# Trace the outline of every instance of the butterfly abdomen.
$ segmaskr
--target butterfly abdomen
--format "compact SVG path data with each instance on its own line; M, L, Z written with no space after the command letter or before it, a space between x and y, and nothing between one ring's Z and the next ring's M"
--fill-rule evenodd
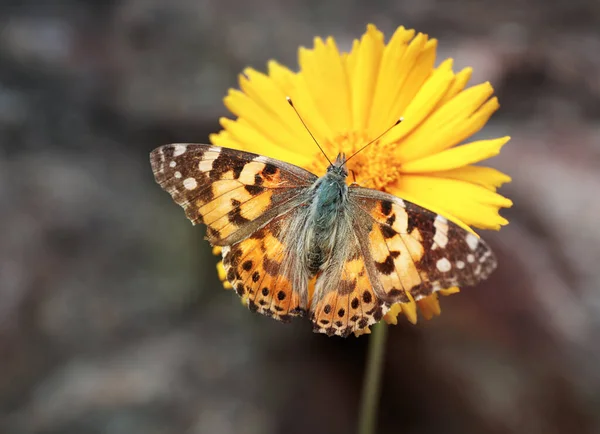
M315 183L314 196L310 214L307 223L307 228L305 240L307 267L312 275L316 274L329 260L335 247L335 243L338 238L336 234L339 228L341 214L345 212L347 202L348 188L345 182L345 177L333 172L329 172Z

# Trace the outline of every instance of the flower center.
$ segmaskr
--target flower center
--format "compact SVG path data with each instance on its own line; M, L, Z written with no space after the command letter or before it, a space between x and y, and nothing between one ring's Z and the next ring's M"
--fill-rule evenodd
M350 183L356 181L359 185L385 191L387 186L397 181L400 175L400 165L394 157L393 147L398 145L392 144L383 144L378 140L355 155L348 163L349 179ZM332 162L340 152L345 152L347 159L371 140L365 133L350 132L339 135L333 140L321 143L322 148ZM323 173L328 164L324 156L319 152L307 169L318 175Z

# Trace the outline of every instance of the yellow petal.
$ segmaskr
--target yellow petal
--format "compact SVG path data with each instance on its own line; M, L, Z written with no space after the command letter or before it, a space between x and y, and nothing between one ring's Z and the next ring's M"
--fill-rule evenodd
M366 32L363 36L355 52L356 57L356 61L352 75L351 89L352 91L352 105L353 125L355 130L363 130L366 126L371 105L380 63L384 47L384 38L382 33L373 25L369 24Z
M435 176L442 178L447 178L465 181L480 185L492 191L496 191L496 189L506 183L511 181L510 177L496 169L488 167L470 165L455 169L436 172Z
M257 153L263 154L270 157L298 165L306 164L311 161L311 157L290 151L276 144L268 138L263 135L258 131L243 118L234 121L226 118L221 118L220 122L223 128L229 132L232 138L236 140L244 150Z
M309 151L309 145L313 143L304 130L300 133L290 128L290 122L287 122L283 119L284 113L291 111L291 115L297 124L298 119L282 93L281 101L273 101L273 108L266 109L264 105L260 105L257 101L250 98L246 94L236 90L230 90L228 96L224 98L224 102L227 108L234 114L241 118L264 136L269 138L270 143L277 143L278 146L292 150L297 153L306 153L308 157L314 153ZM267 153L266 147L261 153ZM279 114L274 113L279 110Z
M418 90L413 83L405 87L412 70L418 62L419 58L427 41L427 36L419 32L406 47L402 46L404 39L399 36L394 48L399 51L395 57L396 63L389 66L387 94L381 97L376 106L372 106L374 111L369 120L369 137L375 137L395 122L403 113L407 105L417 92ZM406 35L408 40L412 34Z
M472 73L472 68L468 67L465 68L455 75L454 80L447 93L442 99L439 104L440 107L450 100L460 92L462 91L471 77Z
M219 280L220 280L223 282L224 282L228 279L226 279L226 274L222 261L219 261L216 266Z
M410 323L414 324L418 323L417 322L417 318L416 305L415 301L411 301L410 303L405 303L401 304L403 314L404 314Z
M454 146L473 134L481 128L498 107L496 98L488 99L494 91L489 82L484 84L472 87L460 93L434 112L409 136L405 137L398 147L398 157L402 163L429 155Z
M322 115L313 95L309 83L311 72L303 70L296 75L293 89L290 92L294 105L298 111L300 116L316 139L319 143L323 143L329 140L333 140L337 134L331 127ZM299 50L299 58L303 58L309 50L301 47ZM304 127L298 118L296 122L300 127ZM308 130L305 137L310 137ZM318 73L312 72L313 76Z
M230 289L233 287L232 286L228 280L227 281L226 274L222 261L219 261L216 267L217 269L218 277L221 281L225 289Z
M402 312L402 308L400 303L396 303L391 306L389 310L384 316L384 320L385 320L387 324L396 325L397 325L398 321L397 316Z
M441 309L440 307L437 292L422 299L417 302L420 310L423 315L425 319L430 320L434 316L439 316L441 313Z
M315 38L314 49L300 49L299 54L299 64L305 81L309 96L311 96L317 111L313 116L321 116L326 124L334 131L349 131L352 127L351 106L350 83L338 49L333 38L329 37L325 44L321 38ZM301 110L302 114L306 112Z
M291 70L284 66L273 60L270 60L267 65L268 69L268 75L282 91L287 93L290 92L294 85L295 75Z
M417 94L412 100L402 115L404 119L403 122L394 128L381 139L381 143L398 143L396 154L401 161L407 161L406 155L410 155L415 147L411 132L419 126L430 114L447 91L454 79L454 75L451 70L444 68L438 68L434 72L418 90ZM420 142L419 146L425 145Z
M403 173L420 173L444 171L454 169L484 160L498 155L503 145L507 143L510 137L504 137L499 139L489 140L485 140L474 142L440 152L429 156L408 162L403 164L401 169Z
M232 137L230 133L225 130L222 130L217 133L213 133L209 135L209 139L212 144L216 146L229 148L234 149L243 150L242 144Z
M450 287L452 288L444 289L439 291L440 294L446 296L458 293L460 292L460 288L456 287Z
M419 175L403 175L396 186L390 192L441 214L454 221L457 219L467 225L481 228L498 230L502 226L509 222L498 214L500 208L512 206L512 201L479 185L458 180Z
M384 49L376 83L372 106L369 115L368 130L368 134L371 138L375 137L383 131L386 125L392 125L397 119L397 114L392 112L391 108L396 96L401 88L404 81L402 78L404 72L404 79L409 74L405 73L407 66L402 59L408 47L408 43L414 36L415 30L407 30L403 27L399 27L395 32Z

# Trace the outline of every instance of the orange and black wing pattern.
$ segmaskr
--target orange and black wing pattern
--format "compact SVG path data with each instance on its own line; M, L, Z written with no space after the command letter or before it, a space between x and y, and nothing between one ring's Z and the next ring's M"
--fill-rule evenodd
M172 144L160 147L151 152L150 159L156 181L171 195L176 203L183 207L188 218L195 224L202 223L207 226L207 237L212 245L227 246L246 238L274 218L296 204L300 196L317 178L309 172L290 164L251 153L201 144Z
M460 227L442 216L404 200L386 193L360 187L350 187L350 197L355 217L354 225L361 241L361 249L368 267L368 272L372 279L375 293L384 301L390 303L418 300L427 296L436 291L457 286L472 286L484 279L496 268L496 259L488 245L476 235Z

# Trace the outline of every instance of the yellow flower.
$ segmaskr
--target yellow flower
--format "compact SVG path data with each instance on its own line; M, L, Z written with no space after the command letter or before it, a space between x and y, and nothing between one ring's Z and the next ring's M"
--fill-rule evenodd
M333 38L315 38L313 49L299 48L299 72L294 72L274 61L269 61L267 75L247 67L239 78L240 90L231 89L223 102L238 119L221 118L222 131L209 137L213 144L262 154L303 167L318 175L325 173L327 162L286 100L290 96L303 119L327 155L334 157L341 151L350 155L390 127L402 116L403 121L351 160L349 167L354 173L359 184L388 192L442 214L465 228L498 229L509 222L498 214L500 208L512 206L512 202L495 191L511 178L495 169L474 164L498 154L509 137L463 143L469 137L481 129L499 105L490 83L484 83L464 89L473 70L466 68L456 73L452 71L452 59L447 59L435 67L437 40L400 26L386 45L382 32L370 24L360 40L355 40L349 53L339 51ZM440 313L437 293L418 302L394 306L385 319L394 324L399 311L415 324L417 304L426 319ZM458 287L439 292L445 295L458 291Z

